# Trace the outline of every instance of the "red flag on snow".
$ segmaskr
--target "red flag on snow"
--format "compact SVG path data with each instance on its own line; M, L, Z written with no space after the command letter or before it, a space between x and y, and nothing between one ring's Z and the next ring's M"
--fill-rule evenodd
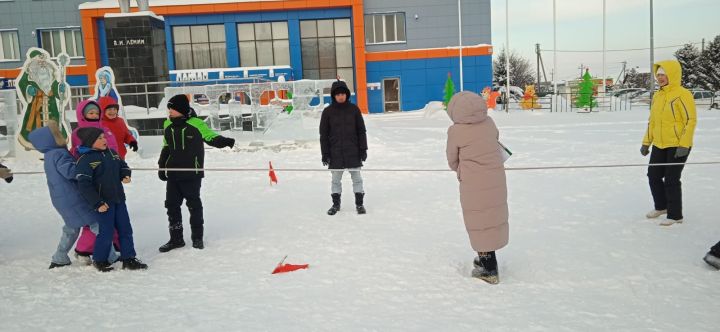
M287 258L287 254L277 266L273 271L272 274L276 274L290 272L302 269L307 269L309 266L309 264L293 265L295 264L283 264L286 258Z
M277 177L275 173L274 169L271 162L269 162L269 171L270 183L272 186L273 182L276 184L278 183Z

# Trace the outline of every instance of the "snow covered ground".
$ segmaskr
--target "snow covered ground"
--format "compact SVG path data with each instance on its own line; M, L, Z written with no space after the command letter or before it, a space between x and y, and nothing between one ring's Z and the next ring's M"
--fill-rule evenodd
M683 176L686 223L665 228L643 217L652 206L644 168L626 168L508 172L511 236L509 245L498 252L501 283L494 286L469 277L473 255L462 221L454 173L365 173L367 216L354 214L349 179L345 179L343 208L336 217L324 214L330 204L330 175L325 172L278 172L279 185L269 187L267 172L209 172L203 184L206 227L206 250L200 251L187 247L161 255L156 249L168 239L163 185L154 172L135 172L132 183L126 187L138 254L151 268L142 272L114 271L105 275L80 264L47 271L62 225L51 206L43 175L19 175L10 186L0 182L0 330L67 330L174 331L178 330L425 331L596 331L613 330L674 331L716 331L719 325L720 272L709 269L700 259L720 237L718 189L718 166L687 166ZM574 165L647 162L638 152L648 113L638 108L632 111L584 114L530 112L492 113L501 130L501 141L515 152L507 166ZM449 120L441 112L428 117L421 112L366 116L370 149L366 168L446 168L445 141ZM208 151L207 167L266 167L269 160L277 168L321 168L318 142L271 149ZM691 161L720 161L720 111L701 111ZM279 275L269 274L285 254L289 263L310 263L310 269ZM17 171L41 170L40 162L2 161ZM143 159L134 154L128 161L134 167L154 167L157 156ZM140 144L158 144L145 139Z

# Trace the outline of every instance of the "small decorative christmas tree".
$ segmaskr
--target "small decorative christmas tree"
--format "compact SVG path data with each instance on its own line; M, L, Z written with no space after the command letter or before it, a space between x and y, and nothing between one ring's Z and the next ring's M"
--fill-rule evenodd
M579 90L577 99L574 105L579 108L592 108L597 107L597 102L593 96L594 92L594 84L591 76L587 68L583 77L583 81L579 85Z
M451 74L449 72L445 83L444 92L444 97L443 104L446 110L451 98L455 94L455 90L454 83L451 78Z

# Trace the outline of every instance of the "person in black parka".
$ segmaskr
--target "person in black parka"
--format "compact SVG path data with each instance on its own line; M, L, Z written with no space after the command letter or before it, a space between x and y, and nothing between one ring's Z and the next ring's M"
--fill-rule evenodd
M345 168L349 171L352 179L357 213L362 214L366 213L363 202L364 198L363 180L361 176L360 169L367 157L367 140L365 124L360 109L349 100L351 94L345 82L338 80L332 84L331 89L332 104L323 110L319 130L323 165L328 166L332 174L331 196L333 204L327 213L334 216L340 208L342 185L341 180Z

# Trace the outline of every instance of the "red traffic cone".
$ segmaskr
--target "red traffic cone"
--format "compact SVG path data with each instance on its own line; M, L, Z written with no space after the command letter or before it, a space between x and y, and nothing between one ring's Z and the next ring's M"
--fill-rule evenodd
M278 180L271 162L270 160L269 165L269 171L270 183L272 186L273 182L276 184L278 183Z
M309 266L309 264L303 264L299 265L291 264L283 264L285 260L288 256L286 255L277 266L273 271L272 274L286 273L302 269L307 269Z

